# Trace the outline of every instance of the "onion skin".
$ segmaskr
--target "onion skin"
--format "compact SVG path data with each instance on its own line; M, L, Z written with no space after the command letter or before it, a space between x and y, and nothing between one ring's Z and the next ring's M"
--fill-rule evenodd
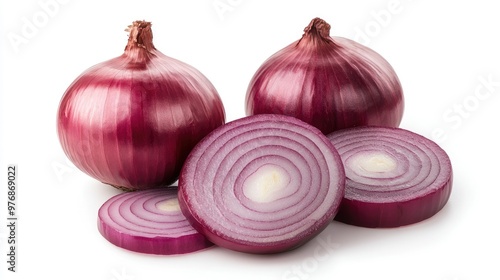
M71 161L81 170L97 180L124 190L136 190L153 188L170 184L176 181L180 172L182 165L191 149L207 134L225 122L225 114L221 99L212 84L196 69L182 62L164 55L154 47L152 40L151 23L137 20L129 28L130 33L129 40L123 55L96 65L83 72L70 86L62 97L57 116L57 129L62 148Z
M305 29L302 38L279 51L266 60L251 79L246 96L246 115L265 114L283 114L298 118L318 128L325 134L341 129L358 126L371 125L375 126L398 127L402 119L404 108L403 91L399 80L393 68L384 58L374 51L354 41L340 37L330 37L330 24L316 17Z
M341 159L330 141L316 128L295 118L282 115L258 115L239 119L218 128L206 137L193 149L183 167L179 180L179 204L182 212L195 229L216 245L229 249L249 253L267 254L283 252L299 247L321 232L333 219L344 195L345 175ZM280 188L274 200L256 200L248 190L256 186L272 192L276 182L285 182ZM280 175L273 174L272 181L267 177L268 171L278 167L284 170Z
M428 219L440 211L446 204L451 194L453 181L453 172L451 162L445 151L434 142L413 132L399 128L375 127L357 127L333 132L327 136L338 150L342 158L346 172L346 192L335 220L353 225L372 228L391 228L413 224ZM382 172L361 173L353 168L362 168L362 161L353 161L358 155L380 153L399 159L391 174Z

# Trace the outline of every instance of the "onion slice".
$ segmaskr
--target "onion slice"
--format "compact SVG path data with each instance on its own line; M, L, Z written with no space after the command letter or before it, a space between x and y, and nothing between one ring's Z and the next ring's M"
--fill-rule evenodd
M162 255L182 254L197 251L214 245L193 228L182 214L180 210L177 195L177 187L164 188L122 193L111 198L102 205L98 213L98 230L109 241L119 247L133 251L144 253Z
M416 223L432 216L442 209L447 202L451 193L452 185L452 168L450 160L445 151L432 141L418 134L399 128L375 127L359 127L332 132L328 137L340 153L345 169L347 179L346 184L345 196L335 219L348 224L366 227L396 227Z
M298 247L314 237L332 221L344 194L345 175L340 157L331 143L319 130L308 124L295 118L281 115L264 114L242 118L222 126L212 132L199 143L190 154L182 169L179 181L179 201L182 211L194 227L216 245L230 249L250 253L273 253L285 251Z

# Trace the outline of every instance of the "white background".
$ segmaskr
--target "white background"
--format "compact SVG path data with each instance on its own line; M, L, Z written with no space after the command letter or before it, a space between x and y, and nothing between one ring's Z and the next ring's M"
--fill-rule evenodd
M431 280L500 279L498 264L500 260L500 187L498 182L500 150L499 122L500 118L500 15L495 1L422 1L399 0L353 1L257 1L235 0L177 1L88 1L62 0L46 12L40 4L51 0L1 1L1 71L0 75L1 133L1 174L0 279L95 279L116 280L185 279L421 279ZM430 219L414 225L393 229L364 229L334 222L316 239L292 252L270 256L250 255L217 248L183 256L152 256L125 251L112 245L99 235L96 227L97 211L101 204L118 191L102 184L87 176L68 163L56 136L56 114L60 98L73 79L88 67L121 54L127 40L124 28L134 20L141 19L152 21L156 47L164 53L195 66L213 82L224 102L228 121L244 116L244 97L249 80L263 61L275 52L301 37L303 28L317 15L332 25L331 34L355 39L379 52L393 65L403 85L406 103L402 126L435 140L449 153L455 173L452 195L445 209ZM16 273L7 272L6 168L9 163L18 164L18 260ZM37 23L36 29L23 35L26 22ZM328 251L321 246L320 239L330 244ZM11 42L14 37L24 39L18 44ZM320 259L313 253L323 249Z

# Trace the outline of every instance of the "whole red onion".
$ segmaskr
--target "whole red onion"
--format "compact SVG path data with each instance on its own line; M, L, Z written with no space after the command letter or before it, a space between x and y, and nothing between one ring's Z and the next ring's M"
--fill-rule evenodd
M329 37L330 25L321 19L315 17L305 29L302 38L279 51L263 63L250 82L246 97L246 115L275 113L293 116L319 128L325 134L344 128L365 125L373 125L393 127L399 126L403 115L404 106L403 91L396 73L388 62L376 52L367 47L348 39L340 37Z
M225 122L225 114L222 102L214 86L196 69L182 62L164 55L153 46L150 22L136 21L129 28L130 33L128 43L122 55L94 66L84 72L69 87L62 98L57 117L58 134L64 152L77 167L89 175L103 182L125 190L147 189L173 183L177 178L188 153L207 134Z

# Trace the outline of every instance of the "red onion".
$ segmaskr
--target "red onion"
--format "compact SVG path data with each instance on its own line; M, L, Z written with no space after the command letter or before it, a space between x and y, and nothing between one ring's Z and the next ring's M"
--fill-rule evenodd
M315 236L333 220L344 193L345 175L340 157L331 143L319 130L295 118L279 115L258 115L239 119L216 129L200 142L189 155L179 177L179 202L183 213L197 230L217 245L234 250L251 253L273 253L289 250L301 245Z
M432 216L442 209L449 199L452 187L452 168L450 160L445 151L432 141L418 134L398 128L368 127L359 127L338 131L327 135L341 155L347 177L345 195L338 214L335 219L350 224L367 227L396 227L419 222Z
M144 253L164 255L180 254L192 252L207 248L213 245L202 235L193 228L182 214L179 207L176 187L162 188L123 193L111 198L102 205L98 213L98 228L100 233L109 241L119 247L138 252Z
M129 27L130 33L128 42L123 55L99 64L87 70L76 79L66 91L61 101L57 119L59 139L66 154L77 167L89 175L105 183L127 190L146 189L173 183L178 177L182 165L191 149L208 133L225 122L225 114L221 99L212 84L196 69L182 62L164 55L153 46L152 39L151 23L143 21L136 21Z
M344 128L366 125L397 127L401 123L404 107L403 92L398 77L389 63L376 52L358 43L342 37L330 37L330 24L316 17L305 29L302 38L279 51L266 60L253 77L249 85L246 97L246 115L274 113L293 116L317 127L325 134Z

